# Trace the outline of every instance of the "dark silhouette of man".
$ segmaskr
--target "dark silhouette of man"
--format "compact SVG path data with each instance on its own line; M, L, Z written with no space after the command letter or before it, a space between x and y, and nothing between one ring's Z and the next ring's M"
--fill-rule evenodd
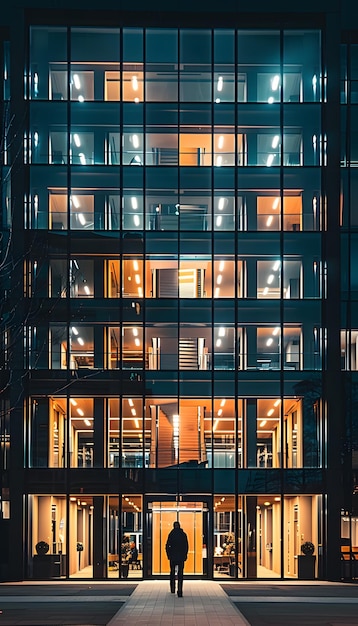
M177 593L178 597L182 597L183 593L183 578L184 564L187 558L188 548L188 541L186 533L182 530L178 521L173 522L173 528L169 533L165 547L167 556L170 562L170 587L171 593L175 593L175 571L177 567L178 588Z

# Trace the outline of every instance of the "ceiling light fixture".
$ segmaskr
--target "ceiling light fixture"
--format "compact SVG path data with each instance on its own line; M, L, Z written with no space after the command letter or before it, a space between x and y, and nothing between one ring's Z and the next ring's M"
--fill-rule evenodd
M272 78L271 83L271 87L273 91L276 91L278 89L279 85L280 79L279 75L276 75Z
M71 200L73 204L76 209L79 208L80 204L80 203L77 196L73 195L75 196L71 196Z
M278 205L279 205L280 199L279 197L276 197L273 203L272 207L274 210L277 209Z
M280 139L279 135L275 135L273 138L272 143L272 145L271 143L273 149L277 148L277 147L279 143L279 139Z
M74 74L73 77L73 82L75 86L76 89L80 89L81 84L80 81L78 74Z

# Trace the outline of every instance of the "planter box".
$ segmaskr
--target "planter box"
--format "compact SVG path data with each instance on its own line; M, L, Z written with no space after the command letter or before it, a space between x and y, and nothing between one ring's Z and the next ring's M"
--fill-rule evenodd
M57 554L48 554L44 555L34 555L33 560L33 576L35 579L44 580L52 578L56 578L60 577L61 573L61 555Z
M315 569L316 555L298 555L298 578L301 579L313 580L315 577Z

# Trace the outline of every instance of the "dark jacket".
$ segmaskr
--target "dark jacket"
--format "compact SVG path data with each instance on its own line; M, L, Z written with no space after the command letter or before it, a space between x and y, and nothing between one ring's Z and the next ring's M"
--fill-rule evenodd
M188 541L186 533L180 528L175 528L169 533L167 541L165 546L168 559L171 561L184 561L187 559L188 547Z

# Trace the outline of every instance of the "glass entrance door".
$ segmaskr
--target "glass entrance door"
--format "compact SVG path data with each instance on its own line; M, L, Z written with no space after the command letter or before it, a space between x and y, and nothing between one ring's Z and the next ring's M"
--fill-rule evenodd
M148 518L152 522L147 536L152 538L148 543L151 548L151 554L148 555L151 567L150 575L154 576L169 575L170 568L165 549L168 534L172 530L174 521L178 521L188 537L189 550L187 560L185 564L185 575L207 575L207 545L208 509L207 502L199 501L182 502L157 500L148 503Z

